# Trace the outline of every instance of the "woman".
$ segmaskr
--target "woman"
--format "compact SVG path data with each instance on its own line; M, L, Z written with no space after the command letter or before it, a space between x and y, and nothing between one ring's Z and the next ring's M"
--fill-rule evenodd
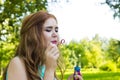
M8 66L4 75L4 80L53 80L57 79L55 75L55 71L58 63L59 61L59 56L60 56L58 47L57 47L59 43L58 27L57 20L55 16L44 11L41 11L34 13L28 16L23 20L22 27L20 33L20 42L16 52L15 56L10 62Z

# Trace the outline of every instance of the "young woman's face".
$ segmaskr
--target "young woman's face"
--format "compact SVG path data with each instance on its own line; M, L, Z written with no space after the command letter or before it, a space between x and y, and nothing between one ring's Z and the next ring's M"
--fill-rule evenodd
M59 38L58 31L58 26L57 22L54 18L50 18L46 20L43 26L43 34L45 41L45 45L47 48L47 45L51 43L57 45L58 45Z

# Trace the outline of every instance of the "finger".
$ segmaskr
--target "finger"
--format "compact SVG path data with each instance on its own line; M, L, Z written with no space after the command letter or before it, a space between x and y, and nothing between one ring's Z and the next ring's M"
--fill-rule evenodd
M55 51L50 55L54 57L55 56L59 54L59 51Z
M54 56L54 59L57 60L60 54L58 53L57 52Z
M50 51L50 50L55 46L51 43L50 42L46 49L46 52Z
M59 53L59 51L57 47L55 45L51 50L51 52L50 50L51 55L56 55L54 54Z
M55 50L53 53L53 56L57 56L55 55L59 54L59 50Z
M58 48L54 48L52 54L54 56L58 55L59 53L59 49Z
M49 53L49 56L53 57L53 59L57 60L59 56L59 52L58 48L54 46Z

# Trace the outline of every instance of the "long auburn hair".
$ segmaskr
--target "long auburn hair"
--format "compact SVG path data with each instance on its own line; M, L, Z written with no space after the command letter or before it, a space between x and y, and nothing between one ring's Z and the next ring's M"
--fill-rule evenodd
M45 44L42 31L43 25L48 18L53 18L57 21L56 17L55 16L51 14L46 11L40 11L35 13L28 15L30 16L25 17L25 19L23 20L21 29L20 34L20 42L17 49L15 56L19 56L23 61L25 65L26 71L27 76L28 80L41 80L39 75L38 72L38 65L43 65L45 62L45 55L44 53L45 49L44 44ZM3 79L5 80L5 78ZM4 75L5 77L5 74Z

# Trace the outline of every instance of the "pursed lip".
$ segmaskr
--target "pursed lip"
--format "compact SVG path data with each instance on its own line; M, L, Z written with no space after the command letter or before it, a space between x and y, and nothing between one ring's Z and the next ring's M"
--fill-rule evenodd
M57 42L58 41L54 40L50 42L52 42L52 44L57 44Z

